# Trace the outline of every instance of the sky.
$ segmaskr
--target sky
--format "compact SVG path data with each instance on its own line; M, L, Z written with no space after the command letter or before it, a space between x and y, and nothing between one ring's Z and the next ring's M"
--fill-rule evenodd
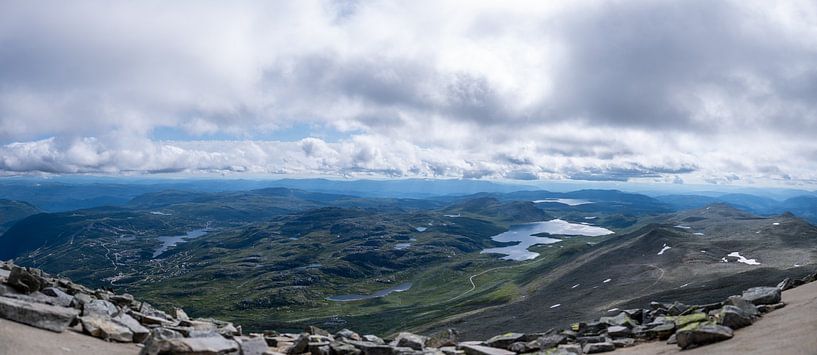
M375 1L29 1L1 0L0 5L0 176L51 174L148 175L293 176L618 181L690 184L815 187L817 180L817 6L814 1L601 1Z

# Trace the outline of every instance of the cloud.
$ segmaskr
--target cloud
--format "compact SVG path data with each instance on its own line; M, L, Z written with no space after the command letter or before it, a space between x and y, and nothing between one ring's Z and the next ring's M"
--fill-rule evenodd
M817 6L808 0L773 4L766 1L607 1L552 2L432 1L392 2L325 1L263 2L155 1L3 2L0 7L0 166L4 174L46 173L230 173L401 176L532 179L651 180L664 182L814 185L816 174L817 96ZM295 137L269 139L290 127L311 127ZM171 137L158 137L165 128L179 133ZM339 132L334 137L321 137L320 131Z

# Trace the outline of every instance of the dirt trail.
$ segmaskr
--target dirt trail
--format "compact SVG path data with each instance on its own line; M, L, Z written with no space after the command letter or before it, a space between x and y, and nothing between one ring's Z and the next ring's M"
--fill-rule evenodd
M69 354L98 355L137 355L141 349L134 344L110 343L70 330L60 333L56 333L32 327L0 318L0 355Z
M649 343L630 348L617 350L614 354L637 355L659 355L672 354L695 355L763 354L812 355L817 354L817 296L817 281L783 292L783 301L787 303L786 307L768 314L749 327L737 330L733 338L723 342L681 352L677 346L659 342Z

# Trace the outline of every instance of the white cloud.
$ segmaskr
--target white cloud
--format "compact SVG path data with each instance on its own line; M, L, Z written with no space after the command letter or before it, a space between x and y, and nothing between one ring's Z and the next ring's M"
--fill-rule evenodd
M775 4L764 1L686 2L612 1L529 1L510 4L490 1L326 2L93 1L36 3L9 0L0 5L0 169L7 174L39 171L61 173L242 172L268 174L303 174L474 177L533 179L651 179L655 181L774 184L815 184L817 167L817 63L817 6L807 0ZM319 139L316 131L269 139L273 135L301 126L338 131L338 137ZM151 139L159 129L167 129L184 141Z

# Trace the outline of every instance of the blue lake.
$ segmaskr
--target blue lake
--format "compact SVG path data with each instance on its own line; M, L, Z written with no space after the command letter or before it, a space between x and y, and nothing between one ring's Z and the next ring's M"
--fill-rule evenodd
M183 235L173 236L161 236L157 238L163 244L157 248L154 252L152 257L155 258L157 257L170 248L175 246L180 243L183 243L191 239L194 239L202 236L208 233L210 229L205 228L201 229L192 230Z
M614 233L606 228L581 224L571 223L560 219L548 220L550 221L537 222L514 225L507 231L492 237L492 240L499 242L519 242L516 245L484 249L481 253L504 254L503 259L520 261L523 260L528 260L536 258L539 254L528 250L529 247L538 244L551 244L560 242L562 240L554 238L533 236L534 234L545 233L553 235L584 236L597 236L610 234Z

